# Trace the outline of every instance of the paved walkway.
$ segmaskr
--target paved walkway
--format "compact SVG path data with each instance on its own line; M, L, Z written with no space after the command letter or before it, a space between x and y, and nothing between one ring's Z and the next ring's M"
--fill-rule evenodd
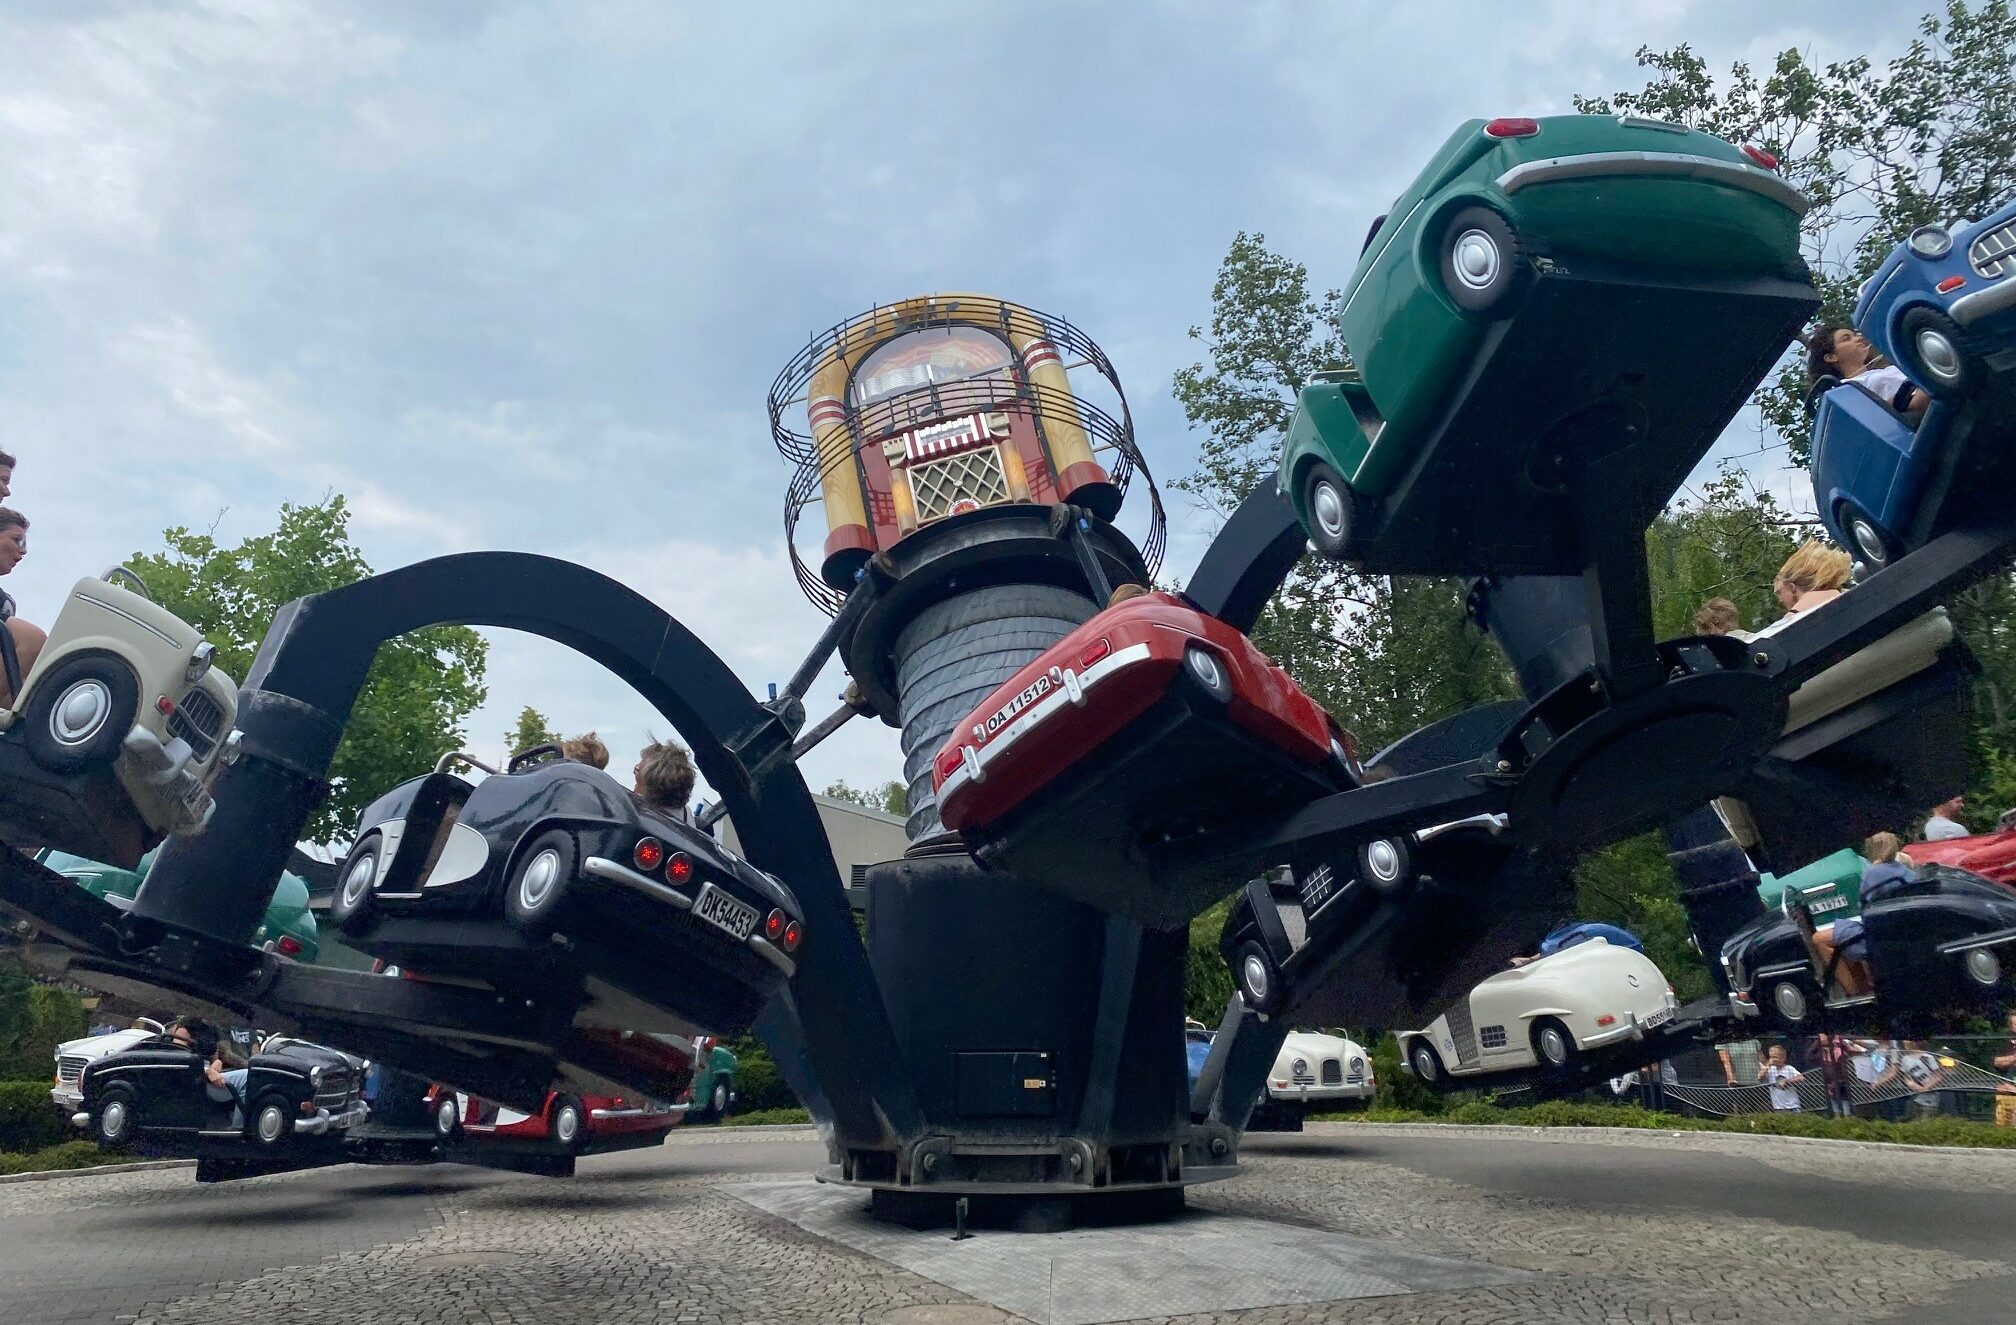
M894 1263L948 1264L940 1250L818 1237L748 1198L806 1172L822 1153L810 1131L722 1132L694 1129L660 1148L586 1160L572 1181L445 1167L414 1170L348 1168L197 1188L186 1170L91 1175L0 1187L0 1324L55 1321L334 1325L676 1321L966 1323L1023 1319ZM1347 1321L1354 1325L1565 1321L1768 1321L1775 1325L1909 1318L1911 1323L2016 1320L2016 1154L1868 1148L1725 1136L1334 1127L1251 1139L1242 1176L1193 1193L1192 1207L1228 1217L1223 1227L1279 1226L1283 1245L1391 1248L1396 1265L1439 1256L1484 1272L1439 1282L1399 1275L1390 1295L1151 1319L1184 1325Z

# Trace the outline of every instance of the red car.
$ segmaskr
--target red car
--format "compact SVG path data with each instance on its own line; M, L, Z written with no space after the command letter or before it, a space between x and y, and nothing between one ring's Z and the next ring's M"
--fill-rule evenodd
M1936 841L1910 843L1904 849L1915 864L1940 864L1960 868L1995 882L2016 886L2016 826L1993 833Z
M962 834L986 865L1024 875L1095 906L1161 927L1184 923L1241 880L1177 878L1165 865L1202 836L1250 823L1253 816L1357 785L1362 775L1350 740L1324 710L1237 630L1164 592L1130 598L1104 611L1045 651L999 688L959 726L934 758L933 777L941 823Z
M462 1142L524 1154L570 1156L658 1145L669 1131L682 1122L691 1106L690 1092L695 1058L694 1042L678 1035L599 1031L584 1033L606 1042L609 1050L631 1060L648 1060L662 1083L662 1096L548 1093L537 1113L529 1114L438 1084L429 1089L426 1101L438 1135L445 1144Z

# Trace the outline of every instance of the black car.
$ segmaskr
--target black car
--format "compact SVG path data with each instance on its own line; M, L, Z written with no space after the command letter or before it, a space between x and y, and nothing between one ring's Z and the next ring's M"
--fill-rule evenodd
M2016 891L1957 868L1928 864L1863 906L1861 917L1874 993L1846 997L1837 978L1822 992L1823 967L1795 913L1770 911L1725 941L1720 956L1737 1009L1757 1012L1786 1031L1811 1029L1825 1010L1831 1025L1865 1012L1874 1024L1899 1015L1926 1014L1995 1004L2011 995L2011 968L2016 965Z
M297 1040L272 1039L247 1061L242 1098L226 1086L209 1084L204 1070L210 1054L162 1036L87 1064L81 1078L82 1102L71 1120L106 1148L139 1144L158 1149L186 1150L201 1155L276 1155L299 1148L338 1146L348 1129L369 1116L362 1095L362 1075L345 1054Z
M394 921L499 921L525 940L609 949L628 961L663 968L686 956L748 988L751 1012L794 973L803 930L802 911L789 889L688 823L647 806L603 771L562 758L555 747L542 747L517 756L505 770L474 784L445 770L458 756L445 757L434 772L401 784L368 806L360 818L356 842L341 868L328 910L354 947L387 960L415 962L431 972L447 970L438 956L424 956L391 930Z

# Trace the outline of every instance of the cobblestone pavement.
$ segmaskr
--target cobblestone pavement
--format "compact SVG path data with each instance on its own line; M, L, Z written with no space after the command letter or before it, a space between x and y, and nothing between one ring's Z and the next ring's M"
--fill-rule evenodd
M585 1160L576 1179L551 1180L462 1169L342 1169L198 1189L185 1169L106 1175L0 1187L0 1320L346 1325L524 1322L955 1322L1011 1319L927 1279L808 1234L721 1191L723 1184L806 1171L820 1156L810 1133L692 1133L661 1148ZM2016 1318L2016 1155L1804 1146L1766 1138L1413 1133L1347 1126L1252 1142L1240 1177L1192 1193L1193 1206L1388 1240L1409 1249L1541 1272L1497 1287L1162 1319L1173 1325L1350 1321L1354 1325L1562 1321L1831 1323L1909 1317L1914 1322Z

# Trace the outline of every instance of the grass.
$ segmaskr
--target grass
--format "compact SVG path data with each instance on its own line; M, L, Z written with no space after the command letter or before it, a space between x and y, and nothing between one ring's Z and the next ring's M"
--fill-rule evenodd
M1905 1145L2016 1149L2016 1130L1957 1119L1935 1119L1901 1123L1855 1118L1843 1119L1800 1113L1746 1115L1727 1119L1694 1118L1624 1106L1593 1105L1556 1101L1518 1108L1504 1108L1482 1103L1467 1103L1440 1115L1397 1109L1312 1115L1315 1120L1357 1123L1440 1123L1560 1127L1593 1127L1784 1136L1876 1142Z
M52 1171L76 1170L108 1164L130 1163L135 1159L134 1155L104 1152L93 1141L73 1140L25 1153L0 1153L0 1176Z
M733 1114L722 1120L724 1126L808 1125L811 1120L808 1111L802 1108L774 1108Z

